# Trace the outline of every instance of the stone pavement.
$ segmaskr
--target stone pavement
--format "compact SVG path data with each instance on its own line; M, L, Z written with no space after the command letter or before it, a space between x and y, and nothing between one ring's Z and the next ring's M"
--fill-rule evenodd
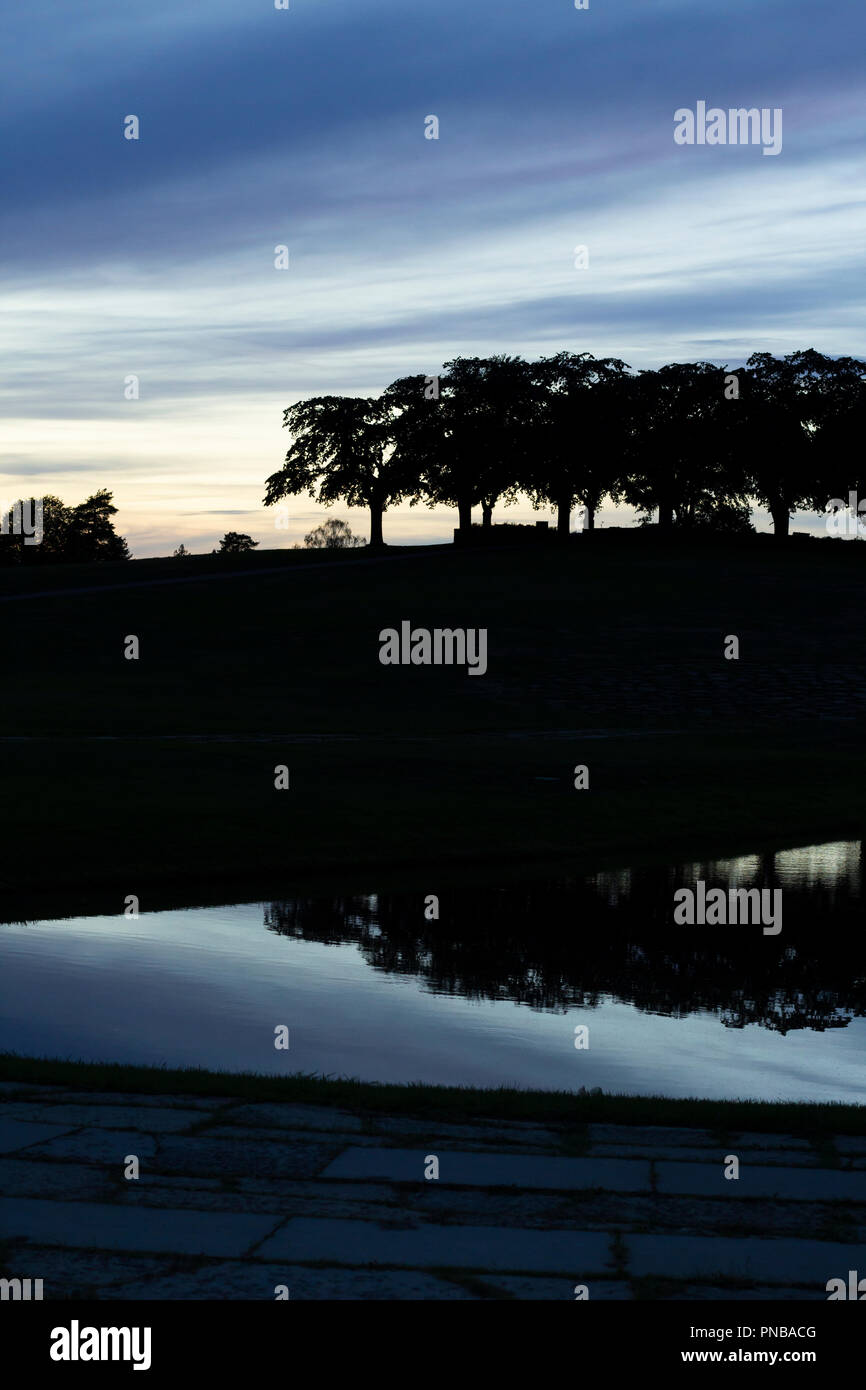
M1 1083L0 1093L0 1276L43 1280L45 1299L274 1299L283 1285L291 1299L569 1299L582 1284L589 1299L826 1299L826 1282L866 1263L860 1244L866 1224L866 1139L821 1139L618 1125L543 1125L505 1121L458 1124L289 1103L261 1103L229 1098L76 1093L69 1088ZM739 1159L739 1178L724 1177L728 1155Z

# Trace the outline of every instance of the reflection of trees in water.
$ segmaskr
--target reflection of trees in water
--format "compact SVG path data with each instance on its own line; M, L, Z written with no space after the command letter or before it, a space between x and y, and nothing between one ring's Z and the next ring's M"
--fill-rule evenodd
M781 1033L842 1027L866 1013L866 955L858 878L784 893L782 933L764 937L760 926L686 927L672 925L673 891L683 880L672 870L639 870L618 877L614 894L600 875L594 879L483 891L461 888L440 896L440 921L424 919L424 893L324 898L299 898L270 904L265 910L265 926L276 933L328 944L355 943L372 968L421 977L431 991L480 999L507 999L552 1012L595 1007L606 998L631 1003L642 1011L680 1018L700 1010L716 1013L727 1027L742 1028L751 1022ZM735 886L708 865L688 867L713 886ZM738 877L736 887L770 886L769 869L764 862L753 878Z

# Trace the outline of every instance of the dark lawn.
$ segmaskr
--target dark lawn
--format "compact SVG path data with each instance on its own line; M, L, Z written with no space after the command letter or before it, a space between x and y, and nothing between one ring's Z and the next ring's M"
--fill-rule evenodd
M7 918L35 893L140 896L143 907L251 896L302 877L406 870L539 867L559 861L578 868L756 850L862 833L864 758L858 733L866 708L866 656L861 639L866 547L827 542L675 548L611 538L519 550L464 551L448 547L312 558L305 552L264 552L230 566L212 556L0 574L0 591L202 574L202 582L0 602L5 673L0 700L3 771L0 825L5 851L0 869ZM490 668L479 678L455 668L381 666L378 631L405 620L424 627L487 627ZM572 768L589 765L590 791L573 789ZM291 790L274 790L274 766L290 767ZM727 634L740 637L741 660L722 657ZM124 638L140 638L140 661L123 659ZM243 571L216 582L204 574Z

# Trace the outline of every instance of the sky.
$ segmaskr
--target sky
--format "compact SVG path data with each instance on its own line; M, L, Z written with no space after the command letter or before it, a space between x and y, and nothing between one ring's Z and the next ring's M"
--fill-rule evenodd
M0 500L53 491L72 505L104 485L114 491L118 527L136 556L210 550L226 530L248 531L264 548L292 545L330 513L367 535L365 511L296 497L282 516L262 506L265 478L280 468L289 442L282 411L308 394L374 394L410 371L435 375L450 357L505 352L531 357L566 349L622 358L635 369L700 359L737 366L756 350L781 354L802 348L866 358L866 162L864 148L866 10L860 0L592 0L579 11L571 0L287 0L149 0L146 5L48 0L6 13L0 67L3 127L0 284ZM675 143L675 111L706 106L782 110L782 150L768 157L759 145ZM402 506L385 515L385 539L397 544L449 540L457 518L450 509ZM547 518L526 504L496 511L498 521ZM602 524L626 524L633 513L602 508ZM127 116L138 116L139 139L124 138ZM277 246L288 247L288 269L275 267ZM439 139L424 136L436 116Z

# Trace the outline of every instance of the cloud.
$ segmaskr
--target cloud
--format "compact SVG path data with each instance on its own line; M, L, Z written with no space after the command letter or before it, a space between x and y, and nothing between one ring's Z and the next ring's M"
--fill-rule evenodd
M264 481L286 452L281 410L300 396L327 390L370 394L407 371L434 372L455 353L548 352L564 346L622 357L636 367L706 356L734 363L758 349L783 352L802 346L866 356L861 260L866 218L860 147L864 15L859 0L837 0L831 21L810 3L748 0L697 10L691 0L628 0L579 12L565 3L507 6L488 0L407 7L402 0L293 0L287 13L225 0L127 7L96 0L82 14L53 0L8 19L1 104L15 123L16 141L5 153L0 282L0 405L8 422L0 482L29 476L57 489L114 486L124 532L153 546L187 506L197 516L258 514ZM751 147L681 148L673 145L673 111L701 99L717 105L783 106L784 152L772 161ZM141 117L140 141L123 140L123 116ZM440 140L424 140L424 117L439 115ZM574 245L589 246L589 270L573 267ZM290 247L289 271L273 268L277 244ZM124 399L129 375L139 377L139 399Z

